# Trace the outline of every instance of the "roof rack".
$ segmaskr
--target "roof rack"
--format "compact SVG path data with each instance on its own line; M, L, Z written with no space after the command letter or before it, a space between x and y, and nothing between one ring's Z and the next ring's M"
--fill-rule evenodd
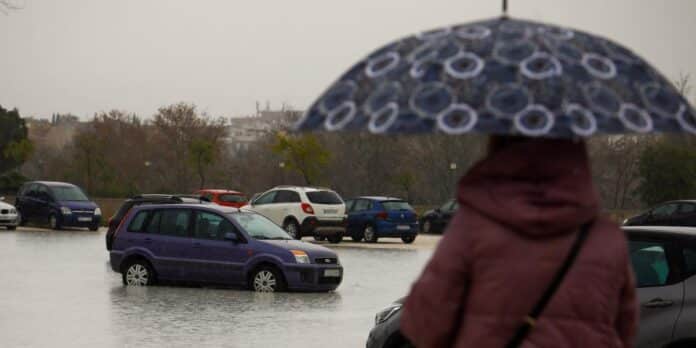
M308 188L326 190L331 190L331 189L327 187L318 186L304 185L306 186L298 185L279 185L274 187L273 188L273 189L282 188Z
M155 199L170 200L179 202L183 202L182 198L187 198L196 199L202 202L211 202L208 198L200 195L190 194L140 194L135 196L130 199Z

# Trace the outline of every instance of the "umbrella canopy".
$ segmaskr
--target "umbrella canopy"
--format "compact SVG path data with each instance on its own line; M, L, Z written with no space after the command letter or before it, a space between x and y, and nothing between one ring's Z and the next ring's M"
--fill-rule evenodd
M586 137L599 133L696 132L696 112L668 80L642 59L626 48L609 40L580 31L535 22L501 18L432 30L402 39L384 46L356 64L338 79L310 108L296 126L299 131L324 130L328 131L366 130L372 133L443 133L452 134L481 133L563 138Z

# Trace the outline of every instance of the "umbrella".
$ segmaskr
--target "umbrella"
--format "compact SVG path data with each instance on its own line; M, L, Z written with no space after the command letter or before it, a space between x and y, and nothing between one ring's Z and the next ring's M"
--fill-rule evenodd
M597 133L614 134L626 133L681 132L696 133L696 113L693 108L668 80L641 58L626 48L610 40L581 31L537 22L504 17L435 29L407 37L385 45L358 62L346 72L312 105L294 127L299 131L325 130L330 131L357 130L380 134L415 133L438 133L455 134L480 133L562 138L587 137Z

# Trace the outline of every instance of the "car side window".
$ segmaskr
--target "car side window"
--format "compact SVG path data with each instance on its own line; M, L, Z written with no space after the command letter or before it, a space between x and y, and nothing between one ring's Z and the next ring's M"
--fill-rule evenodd
M672 215L677 209L678 205L673 203L669 204L666 204L662 206L658 207L653 210L652 215L659 217L666 217Z
M256 199L253 204L255 205L259 205L268 204L273 202L278 191L273 191L265 194Z
M144 231L145 233L158 234L159 232L160 225L162 213L163 212L158 210L153 212L149 214L149 218L147 222L146 223L146 227Z
M149 211L140 211L131 221L128 227L128 231L133 232L147 232L143 230L145 227L145 223L149 214Z
M159 227L160 234L182 237L186 237L188 233L190 217L190 211L186 209L169 209L161 211L161 215L160 228Z
M696 274L696 247L687 247L683 249L683 256L685 265L685 277L689 277Z
M219 240L223 240L226 233L230 233L235 231L233 224L226 219L219 215L207 212L197 212L196 216L196 220L194 228L194 238L200 239Z
M359 199L361 200L357 200L354 205L354 211L356 212L365 211L369 209L370 203L369 201L364 199Z
M682 203L684 204L680 204L679 211L680 214L691 214L696 213L696 204L686 203Z
M649 287L666 285L670 275L671 270L667 259L666 250L666 246L663 242L645 241L629 241L630 256L637 283L637 287Z
M351 212L353 211L353 207L354 207L355 200L347 200L345 203L346 208L346 212L350 213Z
M279 190L275 196L274 201L274 203L297 203L301 202L300 196L297 192L288 190Z
M51 199L50 198L50 195L46 186L42 185L38 185L35 192L36 192L36 197L40 199L47 200Z

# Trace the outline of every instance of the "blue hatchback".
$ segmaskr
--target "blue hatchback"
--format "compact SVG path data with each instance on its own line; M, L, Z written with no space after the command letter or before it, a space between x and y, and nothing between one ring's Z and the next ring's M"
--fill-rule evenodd
M95 231L99 228L102 214L100 208L86 196L82 190L77 186L69 183L45 181L27 182L21 187L16 198L16 207L20 214L20 224L26 224L29 220L42 223L47 222L51 228L57 230L63 227L85 227Z
M411 206L405 201L401 199L389 197L359 197L346 201L346 209L348 213L347 226L347 234L355 241L377 242L379 238L386 237L392 237L401 238L404 243L410 244L415 240L418 232L418 228L417 215Z
M165 205L146 205L133 208L123 220L115 233L110 258L112 270L122 273L123 284L138 286L150 285L160 280L245 286L260 292L270 292L287 290L310 291L330 291L336 289L342 281L343 269L336 254L328 248L292 239L284 230L260 214L235 208L200 204L169 204Z

